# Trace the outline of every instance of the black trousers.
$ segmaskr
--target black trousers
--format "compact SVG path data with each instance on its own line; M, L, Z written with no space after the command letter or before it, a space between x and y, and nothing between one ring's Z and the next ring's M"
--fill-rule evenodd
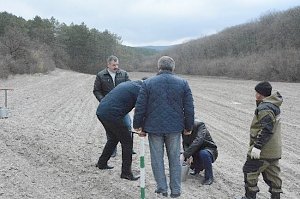
M101 166L107 165L107 163L116 147L119 142L121 143L122 153L122 168L121 170L123 174L131 174L132 156L133 141L127 125L126 124L124 119L113 121L107 121L99 116L97 116L100 121L104 127L108 135L107 138L108 138L102 153L98 161L98 165L103 165Z

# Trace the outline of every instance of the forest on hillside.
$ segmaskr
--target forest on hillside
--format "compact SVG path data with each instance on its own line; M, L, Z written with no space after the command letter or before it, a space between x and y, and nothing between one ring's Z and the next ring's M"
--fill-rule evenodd
M37 16L30 21L6 12L0 12L0 78L7 78L10 74L37 73L44 73L57 67L85 73L94 74L106 67L106 59L111 53L119 57L121 68L130 71L139 71L156 72L157 59L163 55L170 55L176 62L176 73L209 76L222 76L235 78L276 81L300 82L300 6L285 11L268 13L251 22L227 28L215 34L207 36L178 45L173 46L162 51L157 51L152 49L132 47L122 45L122 37L107 30L102 31L88 28L84 23L67 25L59 22L53 17L49 19L43 19Z
M10 74L37 73L44 73L55 69L55 67L74 70L80 72L94 74L106 67L106 60L108 56L114 54L118 56L127 70L134 70L141 61L144 56L153 55L157 51L149 49L138 49L122 45L121 37L113 33L108 30L100 31L96 29L90 29L83 22L79 25L73 23L69 25L59 22L53 17L50 19L43 19L38 16L31 20L26 20L22 18L6 12L0 12L0 78L7 78Z
M155 64L159 56L164 55L172 56L176 62L176 72L184 74L192 74L210 76L223 76L236 78L262 80L300 82L300 6L281 12L270 12L253 21L232 27L227 28L216 34L197 39L180 45L175 46L151 58L148 57L143 63L144 71L148 71L151 66Z

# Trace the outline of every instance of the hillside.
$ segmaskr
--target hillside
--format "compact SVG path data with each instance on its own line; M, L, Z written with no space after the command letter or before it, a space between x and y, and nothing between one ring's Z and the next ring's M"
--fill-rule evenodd
M154 58L149 56L141 66L141 70L148 71L152 69L160 55L168 55L174 58L176 62L176 72L183 74L189 74L207 76L221 76L244 79L277 81L300 82L300 63L299 59L300 53L300 6L281 12L270 12L251 21L246 23L227 28L217 33L199 38L170 48L162 52Z
M135 47L137 48L141 48L152 49L159 52L162 51L166 50L174 46L171 46L173 45L169 46L147 46Z
M55 198L82 199L92 199L121 198L126 199L139 198L139 182L131 182L120 179L121 152L120 145L118 156L110 160L110 165L116 166L113 170L105 171L98 170L94 165L102 151L106 138L103 127L97 120L95 113L98 103L92 93L92 89L95 76L57 69L46 75L17 75L5 80L0 80L0 88L7 87L16 89L8 95L8 105L11 111L10 117L6 119L0 119L0 199L7 199L51 199ZM215 178L215 183L210 186L204 186L199 183L203 177L203 173L196 177L190 176L182 185L182 199L228 199L243 195L243 181L242 166L245 160L249 136L248 131L255 107L254 92L253 88L257 82L226 79L209 78L196 76L183 76L188 80L193 93L196 111L196 115L206 123L219 149L219 157L213 166ZM292 83L272 82L274 88L278 89L284 97L284 102L282 106L283 155L281 162L284 196L281 198L288 199L300 198L300 173L299 169L300 161L299 135L300 129L299 123L300 117L300 83ZM148 144L146 144L146 197L151 199L156 198L154 193L155 185L151 169ZM259 199L269 199L267 188L260 177L259 185L262 191L257 195ZM139 155L133 155L133 169L136 174L139 170ZM153 74L138 73L129 73L132 80ZM139 152L139 137L134 137L134 149ZM3 93L0 93L0 107L4 99Z

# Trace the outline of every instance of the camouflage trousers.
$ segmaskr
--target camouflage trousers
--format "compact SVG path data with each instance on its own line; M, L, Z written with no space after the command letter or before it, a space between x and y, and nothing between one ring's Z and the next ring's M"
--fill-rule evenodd
M259 192L259 189L257 185L259 176L261 173L265 182L269 187L269 192L272 193L282 193L282 188L281 190L282 182L282 181L280 177L280 172L279 161L278 159L274 160L268 160L252 159L248 158L245 163L243 167L244 179L246 192L250 192L255 193Z

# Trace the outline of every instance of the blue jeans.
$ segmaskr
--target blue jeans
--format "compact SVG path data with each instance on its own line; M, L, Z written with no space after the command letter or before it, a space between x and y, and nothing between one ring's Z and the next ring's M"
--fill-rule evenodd
M205 172L205 179L213 178L212 163L213 159L212 155L208 150L204 149L197 152L193 155L194 166L195 170L197 173L203 170L204 168Z
M170 181L170 185L171 193L176 194L181 193L181 176L180 153L180 147L181 133L155 134L149 133L148 136L150 150L151 162L152 169L157 186L157 191L163 193L167 193L168 189L164 165L164 144L166 148L169 164Z

